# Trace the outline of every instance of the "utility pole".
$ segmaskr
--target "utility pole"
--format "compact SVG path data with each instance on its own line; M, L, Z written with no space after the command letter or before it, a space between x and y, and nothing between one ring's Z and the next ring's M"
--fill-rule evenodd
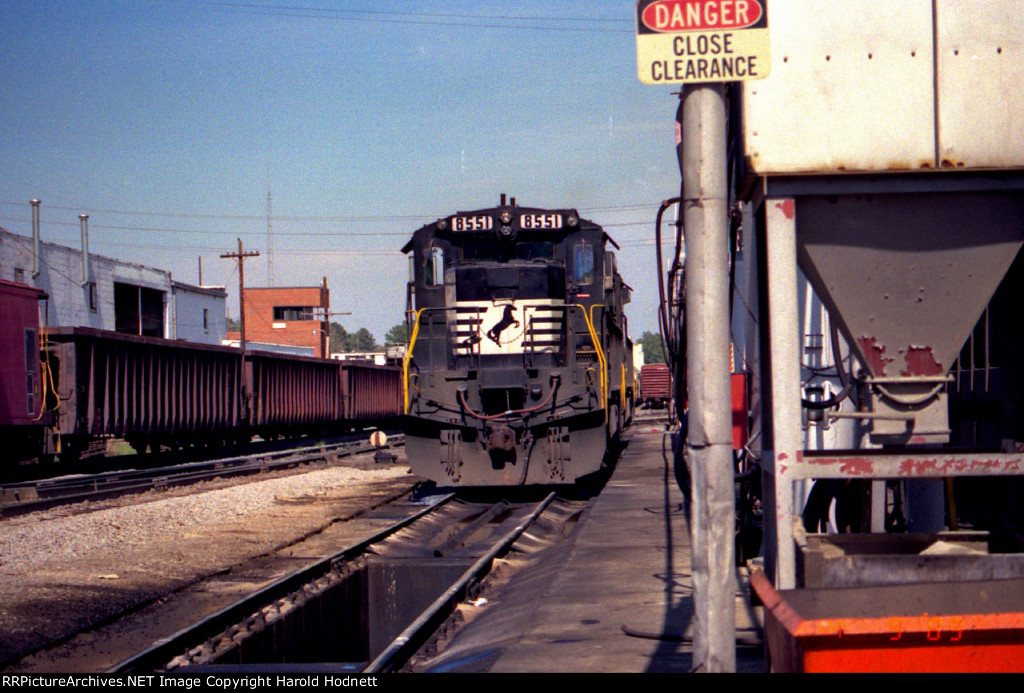
M686 233L686 326L689 402L687 446L692 478L692 564L695 623L693 662L703 672L735 672L735 657L734 476L732 452L730 375L728 195L726 169L726 111L723 84L687 84L683 86L681 114L683 223Z
M244 252L241 239L239 237L238 242L238 249L237 253L226 253L219 256L222 258L228 258L237 259L239 272L239 297L240 319L240 344L241 352L244 354L246 347L245 318L244 307L244 259L250 257L258 257L260 252L256 251Z

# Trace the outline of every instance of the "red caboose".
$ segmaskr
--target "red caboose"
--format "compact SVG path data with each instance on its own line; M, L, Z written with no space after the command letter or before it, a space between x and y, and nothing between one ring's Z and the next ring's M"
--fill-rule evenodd
M39 301L47 297L43 291L21 283L0 280L0 435L4 441L3 458L10 460L25 459L39 455L44 425L49 422L43 410L43 375L40 358Z

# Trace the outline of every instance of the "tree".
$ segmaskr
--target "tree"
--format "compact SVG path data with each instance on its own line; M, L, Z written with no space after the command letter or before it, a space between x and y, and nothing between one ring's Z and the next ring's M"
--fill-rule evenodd
M330 349L331 353L340 353L352 350L347 347L350 336L342 325L335 322L330 322Z
M371 352L380 350L380 346L376 341L375 337L365 328L359 328L352 336L354 342L352 351L361 352Z
M407 324L403 322L395 325L389 329L385 335L384 340L386 345L400 344L403 345L407 344L409 337L409 332Z
M665 363L666 361L660 334L648 332L644 332L640 339L643 350L645 364Z

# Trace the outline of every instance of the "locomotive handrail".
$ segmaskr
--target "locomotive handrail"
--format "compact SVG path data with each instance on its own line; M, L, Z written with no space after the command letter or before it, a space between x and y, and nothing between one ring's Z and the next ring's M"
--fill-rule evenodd
M412 358L414 346L418 337L421 317L424 312L432 310L443 311L453 310L454 307L441 306L443 307L425 307L415 311L415 318L413 328L403 362L403 376L402 380L404 408L403 413L408 414L410 409L409 394L409 364Z
M608 416L607 405L607 385L606 381L607 375L607 361L593 324L593 316L588 314L586 307L581 304L566 304L570 307L576 307L580 309L587 325L599 362L601 366L600 373L601 406L604 411L604 423L607 423ZM599 304L593 304L590 309L592 314L594 308L599 307Z
M403 414L409 414L409 396L408 369L412 356L415 343L417 339L420 323L421 314L429 308L424 307L416 311L413 329L410 338L405 357L403 361L403 377L402 381L403 389L403 403L404 401Z

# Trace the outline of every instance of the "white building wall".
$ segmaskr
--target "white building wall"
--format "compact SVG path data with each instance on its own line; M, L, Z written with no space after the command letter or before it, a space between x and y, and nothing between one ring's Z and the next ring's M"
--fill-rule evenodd
M33 278L33 239L22 236L0 229L0 278L18 281L43 290L50 298L41 304L41 317L49 327L89 327L111 331L115 331L114 283L123 283L155 290L163 294L163 337L220 345L226 331L226 292L218 289L206 289L173 282L170 272L93 254L88 255L88 274L84 275L81 250L44 242L40 244L39 276ZM179 319L171 304L175 299L175 287L181 287L177 297L182 299L182 314ZM209 321L206 330L202 326L203 308L208 310Z
M227 329L226 314L226 301L227 293L223 289L192 286L178 282L172 282L172 308L170 312L173 316L170 338L194 342L220 345L225 338Z

